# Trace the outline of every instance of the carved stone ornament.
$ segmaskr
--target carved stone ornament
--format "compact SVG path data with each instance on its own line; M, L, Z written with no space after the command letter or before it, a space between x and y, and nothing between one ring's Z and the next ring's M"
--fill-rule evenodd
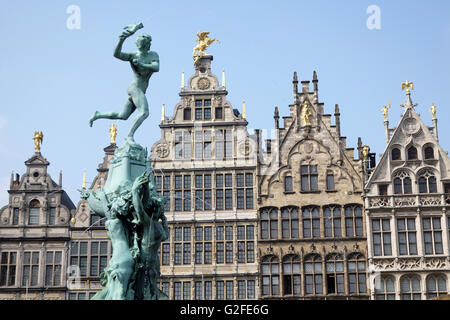
M250 144L248 140L247 140L239 143L239 145L238 149L240 154L244 156L249 156L252 150L251 144Z
M216 106L218 106L222 105L222 100L223 102L222 96L215 96L213 99L214 102Z
M157 145L155 150L159 158L167 158L169 154L170 153L169 148L167 143L161 143Z
M415 133L419 130L420 127L416 119L413 118L409 118L405 120L403 124L403 130L406 134L411 135Z
M203 77L198 80L198 88L201 90L207 90L209 88L211 84L209 79L204 77Z

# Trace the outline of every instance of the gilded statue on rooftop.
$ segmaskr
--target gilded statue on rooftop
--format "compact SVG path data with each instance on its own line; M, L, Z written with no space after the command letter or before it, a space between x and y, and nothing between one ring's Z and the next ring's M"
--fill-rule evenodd
M382 108L382 112L384 116L384 120L387 121L388 121L388 116L389 110L391 107L391 100L389 100L389 102L388 106L385 106Z
M311 126L311 113L310 108L311 108L308 102L305 100L303 104L302 103L301 116L304 126Z
M35 147L35 151L36 153L40 152L40 144L42 144L43 140L43 135L42 131L40 132L36 131L35 130L33 139L34 141Z
M197 41L197 45L195 46L193 51L194 65L198 65L200 58L204 56L205 54L205 50L214 42L218 42L220 41L215 38L210 38L207 36L211 33L207 31L203 31L205 32L199 32L196 34L197 38L196 43Z

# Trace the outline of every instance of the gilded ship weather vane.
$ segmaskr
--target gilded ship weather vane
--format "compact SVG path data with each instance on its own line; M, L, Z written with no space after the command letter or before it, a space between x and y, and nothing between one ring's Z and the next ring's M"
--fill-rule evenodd
M207 31L203 31L205 32L199 32L196 34L197 38L196 43L197 41L197 45L194 47L193 54L194 62L194 66L198 65L200 58L204 56L205 54L205 50L214 42L221 43L215 38L210 38L207 36L211 33Z

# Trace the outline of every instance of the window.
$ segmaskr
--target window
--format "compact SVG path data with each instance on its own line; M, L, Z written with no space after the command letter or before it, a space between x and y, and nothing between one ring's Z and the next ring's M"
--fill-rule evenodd
M409 176L409 174L404 171L401 171L394 175L394 193L397 194L412 194L412 184L411 179Z
M191 211L191 175L175 175L175 188L174 211Z
M211 99L207 99L203 100L195 100L195 120L210 120L211 118Z
M362 236L363 234L363 228L362 207L359 205L351 205L345 207L345 221L346 235L347 237Z
M417 160L418 158L418 156L417 149L413 146L408 149L408 160Z
M238 255L237 257L238 263L254 263L254 226L250 225L245 226L237 226L237 236L238 244L237 242Z
M232 184L232 174L216 174L216 210L231 210L233 203L233 198L232 193L233 195Z
M183 282L183 299L186 300L190 300L191 298L191 289L190 282Z
M375 279L375 299L378 300L395 300L395 281L393 277L387 276L389 277L379 277Z
M337 238L342 237L341 218L341 208L338 206L327 206L323 208L324 212L324 223L325 237L330 237Z
M437 186L436 179L432 171L430 170L425 170L419 174L419 193L437 193Z
M71 256L70 265L76 267L78 267L80 272L79 275L82 276L87 276L88 256L88 242L86 241L73 241L71 245Z
M168 282L161 282L161 291L166 295L169 297L170 283Z
M203 286L201 281L197 281L196 280L194 289L195 295L195 300L203 300Z
M175 158L178 159L191 159L192 156L191 151L191 132L187 130L181 130L175 132Z
M183 119L186 120L191 120L191 112L192 114L191 108L184 108L183 111Z
M284 239L295 239L299 238L299 217L298 208L294 207L289 207L281 209L282 237Z
M246 297L246 281L244 280L238 280L238 299L245 299Z
M305 257L304 263L305 285L305 295L319 294L323 294L322 264L321 259L319 255L312 254Z
M46 262L45 285L47 286L59 286L61 285L62 251L48 251L46 254Z
M388 256L392 255L391 237L390 224L390 219L372 219L372 224L373 246L374 256Z
M427 297L428 299L437 297L447 295L447 280L445 275L431 275L427 277L426 282L426 287Z
M351 294L356 294L367 293L366 276L366 264L365 259L363 255L359 253L354 253L349 255L347 263L348 272L349 292Z
M212 298L212 282L210 281L205 281L204 284L204 294L205 300L211 300Z
M39 223L40 206L40 202L39 201L35 199L36 200L32 200L29 205L29 224L32 225L38 225Z
M16 278L16 263L17 253L15 252L2 252L0 256L0 287L9 286L15 286Z
M233 280L227 280L226 283L226 299L228 300L232 300L234 297L234 287Z
M164 265L169 265L170 263L170 243L162 243L162 259L161 264Z
M233 247L233 226L226 226L225 229L225 240L227 240L225 243L225 263L229 264L234 262Z
M388 185L379 185L379 195L382 196L386 196L388 191Z
M28 287L36 286L38 285L39 277L39 252L35 252L27 251L25 253L24 251L23 270L23 278L22 285Z
M274 256L267 256L262 259L261 269L262 271L262 296L276 296L280 294L279 277L279 264L278 259Z
M191 263L191 227L175 227L174 248L174 264L179 265L183 264L186 265Z
M425 254L429 255L434 254L443 254L442 234L441 227L441 222L440 217L432 218L423 218L422 221L424 236Z
M344 264L342 255L338 254L332 254L327 257L326 262L326 276L327 294L342 294L345 292L344 285Z
M209 130L205 130L203 131L196 131L195 134L195 157L198 159L210 159L211 157L211 131Z
M261 239L277 239L278 237L278 213L276 209L274 208L270 208L272 209L262 209L261 212Z
M171 178L170 174L165 176L155 176L155 186L157 190L158 195L163 195L163 196L165 200L165 206L164 210L167 211L165 212L170 211L171 207L170 202L170 190Z
M229 263L233 263L233 226L216 226L216 263L218 264Z
M247 298L250 299L255 299L255 281L253 280L248 280L247 283Z
M398 218L397 221L398 238L399 248L399 255L417 255L417 242L416 235L415 218Z
M285 192L291 192L293 191L292 176L285 176Z
M450 194L450 184L446 184L448 183L444 184L444 193L446 194Z
M399 149L398 148L394 148L393 150L392 148L392 159L393 161L397 160L401 160L401 153Z
M173 294L174 300L181 300L182 298L181 291L181 287L182 283L180 282L174 282L173 284L174 296Z
M13 208L13 217L12 224L14 225L18 225L19 223L19 208Z
M237 197L237 209L253 209L253 173L238 173L236 175ZM243 181L245 176L245 182Z
M223 108L221 107L216 107L215 110L215 118L216 120L220 120L223 119Z
M48 210L47 219L47 224L50 225L54 225L55 223L56 212L56 208L55 207L51 207L49 211Z
M215 135L216 157L217 159L230 158L232 157L232 131L230 130L224 130L220 129L215 131Z
M108 256L108 241L94 241L90 243L91 247L90 256L90 276L99 276L107 266Z
M86 292L80 292L76 293L69 293L69 300L86 300L87 297Z
M303 208L302 212L303 232L303 238L316 238L320 237L320 217L319 208L317 207L305 207L307 208Z
M301 168L301 191L307 192L312 191L318 191L318 176L317 165L302 165Z
M211 210L212 204L212 198L211 200L212 193L212 189L211 174L207 174L203 175L195 175L195 210Z
M335 191L334 174L329 172L328 171L326 179L326 183L327 191Z
M421 300L421 296L420 279L418 276L403 276L400 281L401 296L401 300Z
M212 227L195 227L195 264L212 264Z
M219 300L224 300L224 281L216 281L216 299Z
M424 151L425 157L426 160L430 159L434 159L434 150L431 146L427 146Z
M283 288L283 295L299 295L301 292L300 282L301 277L300 270L300 257L297 255L289 255L283 258L283 276L282 280L283 280L282 284Z
M92 214L91 212L91 226L97 226L95 227L101 226L105 226L106 218L104 217L102 217L96 214Z

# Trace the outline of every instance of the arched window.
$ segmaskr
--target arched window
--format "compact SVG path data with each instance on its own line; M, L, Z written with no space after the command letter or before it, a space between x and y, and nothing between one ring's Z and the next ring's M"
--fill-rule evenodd
M433 298L440 296L447 295L447 280L445 275L431 275L427 278L426 283L427 297L428 299Z
M393 150L392 148L392 160L401 160L401 152L398 148L394 148Z
M404 171L399 171L401 172L396 173L394 177L394 193L397 194L412 194L412 181L408 173Z
M302 211L303 233L303 238L316 238L320 237L320 218L319 207L305 207Z
M269 208L267 209L262 209L261 212L261 239L274 239L278 238L278 213L277 209L273 208Z
M321 257L316 254L311 254L306 256L304 262L305 286L305 295L319 294L323 294L323 287L322 266Z
M39 224L40 206L40 202L37 200L35 199L31 201L29 205L30 210L29 211L29 224L32 225L37 225Z
M417 149L413 146L411 146L408 150L408 160L417 160L418 158L418 154Z
M405 276L401 278L400 282L401 296L401 300L421 300L421 296L420 279L418 276Z
M426 148L425 146L424 153L425 155L425 159L434 159L434 151L433 147L429 146L427 146Z
M292 192L293 190L292 176L285 176L284 184L285 188L285 192Z
M349 292L350 294L367 293L366 276L366 264L364 256L360 253L353 253L348 256L347 269L348 267L348 280Z
M345 207L345 220L346 236L351 237L358 236L362 236L363 234L362 206L360 205L349 205Z
M282 238L285 239L294 239L299 238L299 215L298 208L294 207L288 207L286 208L282 208L281 212L282 228Z
M344 264L342 255L338 254L332 254L327 257L326 262L326 276L327 294L341 294L345 293L344 284Z
M289 255L283 258L283 280L282 284L283 288L283 295L300 295L300 281L301 277L300 272L300 257L297 255Z
M395 300L395 281L393 277L391 276L385 276L383 277L377 277L375 280L375 299L378 300Z
M420 173L419 174L419 192L422 193L437 193L437 186L436 179L432 171L430 170L426 170Z
M279 262L277 257L272 255L272 256L263 257L261 265L262 281L262 296L272 296L280 294L279 281Z
M341 222L341 208L338 206L327 206L323 208L324 212L324 225L325 237L342 237Z

